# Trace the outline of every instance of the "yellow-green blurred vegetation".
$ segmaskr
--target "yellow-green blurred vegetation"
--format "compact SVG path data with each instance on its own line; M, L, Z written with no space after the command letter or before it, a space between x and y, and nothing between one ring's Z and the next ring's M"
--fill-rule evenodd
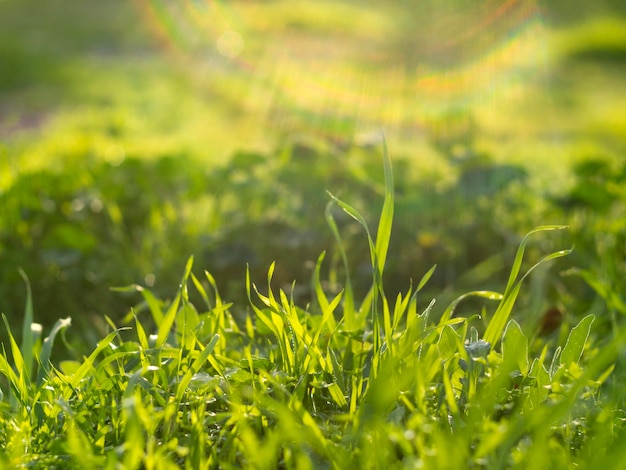
M205 468L618 468L626 452L624 343L626 336L626 5L623 0L388 0L384 1L0 0L0 375L0 468Z
M577 267L587 271L588 282L553 271L537 276L531 296L521 311L533 321L555 303L575 320L594 306L614 320L624 313L619 287L624 269L626 113L626 9L622 2L450 1L383 2L237 1L233 2L138 0L132 2L3 0L0 7L0 307L16 323L24 307L24 286L17 267L23 267L33 286L36 317L47 324L69 314L79 323L106 314L119 319L138 298L108 290L112 286L147 285L166 297L173 292L184 260L192 253L201 266L214 274L226 299L242 300L245 265L259 279L275 259L277 283L288 285L295 279L298 293L306 302L313 261L322 250L333 251L334 241L323 216L328 189L372 216L378 209L382 183L379 161L380 133L384 130L395 163L398 204L386 283L400 290L432 264L440 265L429 287L444 299L484 283L501 288L510 256L524 233L542 223L564 223L573 226L566 238L578 250L561 268ZM366 246L357 224L341 219L350 255L363 278L368 280ZM336 290L342 286L338 254L334 252L331 276ZM589 282L606 286L605 301L598 301Z

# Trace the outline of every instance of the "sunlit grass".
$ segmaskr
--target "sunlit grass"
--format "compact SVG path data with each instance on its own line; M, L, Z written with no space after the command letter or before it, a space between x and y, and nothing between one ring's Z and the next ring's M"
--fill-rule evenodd
M525 45L548 49L537 72L529 61L502 82L490 74L465 77L474 99L447 100L446 87L455 85L455 64L437 63L436 57L412 71L396 66L372 73L367 61L391 26L375 11L346 3L336 10L305 1L300 7L244 3L251 26L274 37L252 36L242 54L268 49L248 67L208 54L157 45L139 28L108 43L106 22L114 7L84 11L68 28L56 6L23 17L19 1L5 1L2 57L16 74L2 76L0 171L2 285L4 349L0 355L0 463L9 466L100 468L147 468L232 466L490 468L603 467L620 460L623 446L623 366L615 358L623 337L623 150L622 23L606 19L561 31L549 26ZM553 251L558 226L539 227L513 252L525 230L544 222L571 224L577 250L551 272L546 264L519 283L543 252L550 259L565 255L570 242ZM504 164L521 166L529 172L500 190L472 196L486 184L462 186L473 166L499 177ZM383 173L369 150L381 125L386 125L398 159L395 186L387 154ZM550 302L565 311L563 323L551 337L537 336L537 325ZM441 94L415 93L416 75L430 72ZM608 174L575 168L592 157L610 161ZM34 284L22 315L19 264ZM132 294L143 299L123 321L112 306L132 302ZM557 275L573 257L583 284ZM303 275L292 290L290 274L297 268L314 276L311 288ZM105 290L112 282L144 284L113 293ZM267 257L276 257L265 280L258 274ZM280 41L287 41L302 54L286 57ZM175 300L165 300L178 283L177 271L185 271ZM82 357L78 343L99 345ZM307 253L324 239L327 253ZM324 74L311 73L311 61L323 66ZM324 213L324 188L333 194ZM214 279L204 268L229 273ZM407 279L390 278L400 266ZM247 278L241 257L251 258ZM485 257L485 264L472 265L471 257ZM320 62L320 48L334 50ZM96 324L110 327L99 338ZM114 25L128 24L120 12ZM325 215L331 231L320 230ZM183 266L185 253L197 254ZM345 49L334 47L340 35Z
M209 272L197 277L193 272L193 257L188 260L176 296L168 303L157 299L150 290L134 285L126 289L140 293L145 303L130 312L123 328L106 319L111 330L88 356L57 362L50 352L71 324L69 319L59 320L44 340L34 321L29 289L22 339L18 344L5 318L10 344L0 355L3 400L0 418L1 462L11 466L90 468L156 468L269 467L424 466L428 468L477 468L590 466L603 458L595 449L603 448L610 456L621 443L618 404L603 384L611 382L614 362L625 332L619 329L601 343L590 334L596 317L587 314L569 333L561 345L546 343L536 348L524 322L509 319L524 278L533 268L521 274L525 248L541 231L564 229L559 226L540 227L527 234L514 259L505 292L471 291L451 303L439 318L432 314L433 302L420 293L436 269L426 269L420 283L394 298L388 298L383 275L387 258L398 255L388 252L394 208L394 184L390 158L384 148L385 197L375 233L357 209L334 197L330 200L358 221L370 243L372 287L362 299L354 296L349 279L350 266L346 266L344 290L329 296L320 277L326 259L321 254L313 277L315 300L307 305L296 305L291 293L273 285L274 264L269 269L266 286L260 287L247 276L246 283L251 309L243 321L234 321L232 304L223 301ZM470 296L498 302L498 307L468 317L455 315L456 306ZM342 236L329 209L327 218L341 246ZM536 266L570 253L566 250L547 254Z

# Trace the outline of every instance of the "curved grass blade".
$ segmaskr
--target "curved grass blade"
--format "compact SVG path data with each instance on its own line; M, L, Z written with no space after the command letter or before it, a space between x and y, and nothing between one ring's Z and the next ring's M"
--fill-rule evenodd
M367 223L361 214L354 208L348 204L336 197L332 193L328 192L330 196L344 211L358 222L363 228L366 233L370 250L371 259L371 263L376 277L379 273L377 269L378 265L376 248Z
M440 325L448 321L454 312L459 303L463 300L469 297L477 297L484 298L490 300L500 300L504 297L500 293L492 291L472 291L464 294L458 297L450 303L444 312L440 320Z
M494 346L500 338L511 313L522 283L526 277L538 267L547 261L569 255L571 250L563 250L551 253L545 256L534 265L518 280L517 280L521 266L522 260L527 242L529 236L540 231L559 230L567 228L567 226L557 225L551 225L538 227L530 231L523 239L518 249L503 297L486 330L483 338Z
M547 225L537 227L528 232L524 237L516 253L505 291L505 297L512 288L519 274L523 257L528 240L531 235L543 231L561 230L569 228L567 225Z

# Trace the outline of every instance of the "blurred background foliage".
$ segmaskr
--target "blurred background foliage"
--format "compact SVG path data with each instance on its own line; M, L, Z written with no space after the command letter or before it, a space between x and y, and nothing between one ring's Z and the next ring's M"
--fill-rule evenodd
M571 224L569 234L551 243L564 248L575 245L574 255L533 277L530 291L516 313L532 326L538 324L544 311L557 307L570 325L587 312L601 313L606 329L626 315L624 295L626 236L626 7L623 1L478 1L296 2L123 1L5 0L0 3L0 309L18 327L26 297L18 266L26 272L33 286L36 319L47 325L67 315L82 327L81 339L95 342L103 313L120 319L139 298L108 288L136 284L150 287L162 298L174 293L188 254L214 275L223 294L241 312L247 310L243 285L247 263L256 282L262 283L269 264L276 260L276 287L288 287L296 280L295 297L303 304L311 300L308 286L316 258L326 249L328 290L340 290L343 277L335 244L324 217L328 190L368 215L373 223L382 202L381 131L384 127L395 166L397 206L386 284L391 291L403 290L435 264L439 266L425 293L446 302L467 289L501 289L519 239L534 226L552 223ZM357 224L337 212L358 290L363 293L369 281L367 244ZM547 249L539 239L528 263ZM469 301L465 309L482 309Z

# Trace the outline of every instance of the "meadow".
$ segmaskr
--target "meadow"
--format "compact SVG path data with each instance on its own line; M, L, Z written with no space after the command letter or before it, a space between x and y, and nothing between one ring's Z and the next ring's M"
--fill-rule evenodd
M352 2L88 2L5 0L0 8L0 336L0 463L7 468L565 468L618 468L624 452L624 371L626 247L626 13L620 2L576 3L484 2L473 8L462 2L382 2L363 5Z

